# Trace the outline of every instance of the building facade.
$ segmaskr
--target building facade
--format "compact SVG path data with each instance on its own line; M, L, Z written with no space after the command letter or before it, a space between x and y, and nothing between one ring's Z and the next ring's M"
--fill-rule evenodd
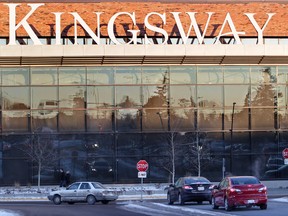
M107 183L130 183L139 182L136 165L141 158L150 163L145 182L170 182L174 163L176 177L186 175L204 175L212 181L218 181L225 175L254 175L264 180L288 179L288 167L284 163L282 152L288 145L288 55L288 3L284 1L208 1L204 3L197 1L106 1L55 1L29 2L0 1L0 80L1 110L0 181L2 185L21 184L33 184L37 182L38 169L41 164L41 181L45 184L58 183L58 169L69 170L73 180L95 180Z

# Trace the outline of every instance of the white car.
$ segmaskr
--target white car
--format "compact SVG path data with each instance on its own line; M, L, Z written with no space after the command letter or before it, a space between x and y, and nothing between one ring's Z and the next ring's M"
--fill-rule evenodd
M94 205L96 201L97 202L101 201L103 204L107 204L111 201L117 200L118 196L114 191L110 191L101 184L102 183L96 182L75 182L65 189L63 189L51 191L49 195L48 194L48 199L57 205L61 204L62 202L66 202L69 204L73 204L77 202L86 202L91 205Z

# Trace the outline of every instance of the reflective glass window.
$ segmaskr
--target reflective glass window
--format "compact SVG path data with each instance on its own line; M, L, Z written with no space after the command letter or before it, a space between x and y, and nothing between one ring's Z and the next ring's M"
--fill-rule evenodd
M249 84L250 82L250 67L246 66L225 66L227 67L223 67L224 75L224 83L227 84L231 83L232 84L245 84L245 83Z
M234 108L234 114L233 111L233 106L225 108L224 125L225 126L224 129L229 130L248 130L249 128L249 121L248 123L249 117L249 112L248 108L238 107L237 104L236 105ZM232 117L233 119L233 126L232 123Z
M197 92L198 106L202 108L206 107L205 108L223 107L223 86L208 85L204 85L202 86L198 86L197 88Z
M59 84L62 85L77 85L86 84L86 68L84 67L60 67L59 70Z
M260 67L251 67L251 75L250 73L251 79L251 84L264 84L275 83L277 82L276 71L276 67L264 66Z
M251 106L274 106L276 101L277 95L277 90L274 85L268 84L270 85L265 85L251 86Z
M143 67L142 70L142 83L145 84L168 84L169 82L169 80L168 67Z
M59 107L65 109L69 109L82 108L86 107L84 105L86 100L85 97L85 87L83 86L72 86L68 87L59 87Z
M222 109L199 109L198 114L198 126L200 130L221 130L223 123L222 115L223 111Z
M97 110L88 110L86 111L87 115L87 131L94 131L98 132L107 131L111 131L112 129L112 122L114 113L113 110L107 109L101 109Z
M60 109L59 112L59 131L85 131L85 111L80 110L68 109Z
M36 130L42 127L45 132L56 132L57 130L57 122L58 110L54 110L48 109L50 110L44 110L32 111L31 114L32 119L31 122L31 127L34 132Z
M2 68L2 85L16 86L19 85L29 85L29 68L22 67L20 68Z
M124 134L119 134L117 137L117 155L122 156L130 157L133 156L141 156L143 151L143 144L141 140L141 138L142 134L133 134L128 133Z
M286 66L278 66L278 71L277 82L280 83L284 84L288 83L288 67Z
M119 131L131 131L140 130L141 116L140 111L137 109L119 109L117 110L116 111L116 130Z
M196 84L196 67L190 66L183 66L179 67L174 66L170 67L170 84Z
M29 88L27 87L2 87L2 101L3 109L8 110L20 110L29 109L30 107L30 99Z
M87 108L104 108L113 107L114 105L114 87L112 86L87 86Z
M58 89L55 87L50 87L46 86L48 87L31 87L31 93L32 109L57 109L58 107Z
M253 108L255 109L251 109L252 120L251 121L252 128L253 130L257 130L274 129L274 120L276 120L275 117L275 110L272 108ZM265 119L264 117L265 115Z
M189 131L195 128L195 119L197 114L195 113L198 112L194 109L184 109L180 108L182 109L171 109L170 112L170 126L172 131Z
M143 109L142 119L143 123L143 130L147 131L160 130L168 130L168 117L167 110L151 109Z
M116 86L115 88L116 96L116 105L119 107L126 108L130 108L137 107L141 106L141 87L139 86Z
M197 70L198 70L197 77L197 83L200 84L223 84L223 78L222 67L216 66L204 66L202 67L198 67Z
M2 111L2 130L6 132L10 132L8 131L15 132L25 132L29 131L29 127L28 129L29 123L29 119L30 113L27 111Z
M160 107L164 107L168 106L168 91L167 93L168 86L166 85L159 85L157 86L142 86L143 102L143 106L146 107L153 108Z
M132 84L141 84L141 67L116 67L115 70L115 84L123 84L127 85Z
M31 70L31 85L57 85L58 83L58 77L57 68L51 67L32 67Z
M248 103L250 99L250 90L249 92L250 86L248 85L224 85L224 97L225 101L224 102L225 106L230 107L228 106L233 106L233 103L236 103L236 106L239 107L246 107L250 105Z
M183 107L181 108L188 107L195 107L197 102L196 97L196 86L187 85L179 86L171 85L170 88L170 106L173 107Z
M90 85L101 85L114 84L114 68L112 67L87 67L87 84Z

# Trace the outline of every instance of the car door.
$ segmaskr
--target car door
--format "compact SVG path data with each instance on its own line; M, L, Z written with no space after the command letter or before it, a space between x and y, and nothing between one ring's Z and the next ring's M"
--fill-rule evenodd
M79 198L77 196L78 189L80 185L80 183L75 183L71 185L65 190L63 190L61 194L63 202L64 201L69 201L74 202L79 200Z
M227 178L224 178L219 184L217 188L213 193L214 193L215 203L220 206L223 206L224 204L224 197L225 195L228 182Z
M90 192L91 188L90 184L86 182L85 182L81 183L81 184L77 193L77 194L79 201L85 201L87 196Z
M182 178L179 178L173 186L172 184L169 188L169 191L171 198L172 201L176 201L178 200L179 188L178 190L180 183L181 185L181 182Z

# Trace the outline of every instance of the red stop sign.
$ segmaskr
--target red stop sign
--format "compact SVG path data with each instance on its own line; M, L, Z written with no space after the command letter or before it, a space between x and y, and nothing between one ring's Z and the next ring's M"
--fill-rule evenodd
M285 148L282 152L282 154L284 158L284 159L288 159L288 148Z
M137 166L136 167L139 172L146 172L148 169L148 164L146 160L140 160L137 164Z

